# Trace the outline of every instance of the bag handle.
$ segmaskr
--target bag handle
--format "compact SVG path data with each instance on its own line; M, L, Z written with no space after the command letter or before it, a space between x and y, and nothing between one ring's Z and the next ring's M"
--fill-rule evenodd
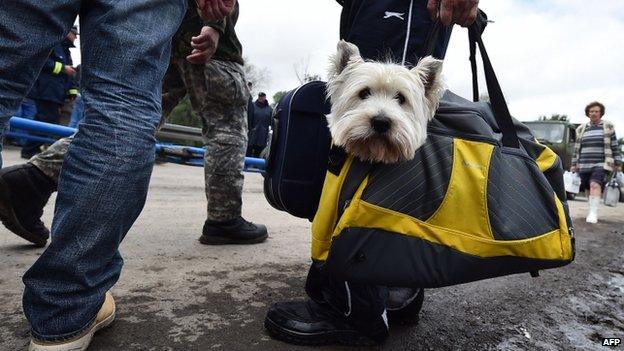
M482 58L488 93L490 97L490 101L495 119L502 133L502 140L503 146L519 149L519 141L512 118L509 112L508 107L501 88L486 50L482 40L481 35L487 23L487 18L483 12L479 10L478 17L476 21L469 28L470 59L471 63L473 90L473 100L478 101L478 91L476 57L476 47L478 46ZM441 26L438 18L433 24L427 36L425 43L425 53L423 56L431 55L434 51L440 34Z
M611 172L611 180L610 178L609 183L613 181L614 179L618 184L619 186L619 182L617 180L617 176L618 172L617 170L613 170L615 171Z
M472 77L473 102L478 102L479 100L478 74L477 68L476 55L476 40L472 40L472 35L470 31L468 31L469 39L469 47L470 53L469 58L471 67Z
M514 124L501 88L486 50L481 37L481 32L478 27L480 21L476 21L469 29L471 43L477 42L483 63L487 89L494 116L502 133L502 141L504 146L519 149L519 141ZM473 77L473 83L476 79L476 68ZM473 86L473 93L475 93L475 89Z

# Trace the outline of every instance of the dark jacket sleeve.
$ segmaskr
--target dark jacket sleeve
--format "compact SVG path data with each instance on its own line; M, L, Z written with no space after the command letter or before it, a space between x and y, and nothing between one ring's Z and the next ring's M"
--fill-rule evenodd
M227 20L227 18L224 19L219 21L205 21L204 24L205 26L209 26L216 30L218 33L219 31L220 36L224 36Z
M59 75L63 73L64 66L62 62L58 61L55 61L51 54L47 59L43 67L42 72L57 75Z
M71 76L73 77L67 77L69 78L67 82L67 95L70 97L74 97L78 95L79 90L77 82L76 76Z
M253 129L254 125L254 118L253 120L254 112L254 105L253 100L250 96L248 103L247 118L248 127L248 131L250 131Z

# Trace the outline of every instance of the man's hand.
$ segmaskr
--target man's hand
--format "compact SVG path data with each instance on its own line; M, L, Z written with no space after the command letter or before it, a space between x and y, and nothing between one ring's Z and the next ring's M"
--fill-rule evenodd
M76 69L71 66L67 65L65 65L63 70L66 75L71 76L75 75L76 73Z
M212 58L218 46L220 35L218 31L208 26L204 26L198 36L192 37L191 42L193 49L192 53L186 58L189 63L196 64L205 64Z
M429 0L427 6L428 11L433 19L439 16L442 25L446 26L454 24L458 24L464 27L470 26L475 21L477 14L478 0Z
M196 0L197 8L198 13L203 20L208 21L218 21L223 19L230 14L233 10L236 4L236 0Z

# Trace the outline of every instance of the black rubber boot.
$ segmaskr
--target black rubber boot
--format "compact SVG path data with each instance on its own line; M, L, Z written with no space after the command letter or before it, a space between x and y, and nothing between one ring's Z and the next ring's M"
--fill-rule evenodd
M388 331L385 325L380 326L378 332L364 335L348 322L344 316L326 304L321 304L312 300L302 301L280 302L271 306L267 313L264 325L271 336L285 342L298 345L322 345L339 344L351 346L370 346L382 343L388 335Z
M225 222L216 222L206 221L203 228L202 235L199 240L202 244L211 245L242 244L252 244L264 242L268 236L267 229L264 225L251 223L242 218L241 216L233 220Z
M49 235L49 231L40 219L43 213L43 209L52 193L56 190L56 184L32 164L24 164L0 169L0 219L6 228L12 232L36 245L41 247L45 246Z

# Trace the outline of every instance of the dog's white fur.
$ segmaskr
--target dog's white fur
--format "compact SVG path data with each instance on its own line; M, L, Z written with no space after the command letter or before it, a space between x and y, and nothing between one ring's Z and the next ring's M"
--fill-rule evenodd
M331 113L327 117L334 144L344 147L348 153L352 154L365 161L392 163L410 160L414 157L416 150L423 145L426 139L426 129L428 121L434 116L443 87L441 76L442 62L429 56L425 57L411 70L393 63L370 62L363 60L357 47L345 41L339 41L337 52L331 59L328 82L328 93L332 106ZM379 133L372 127L371 120L377 116L382 116L390 120L390 129L384 133Z

